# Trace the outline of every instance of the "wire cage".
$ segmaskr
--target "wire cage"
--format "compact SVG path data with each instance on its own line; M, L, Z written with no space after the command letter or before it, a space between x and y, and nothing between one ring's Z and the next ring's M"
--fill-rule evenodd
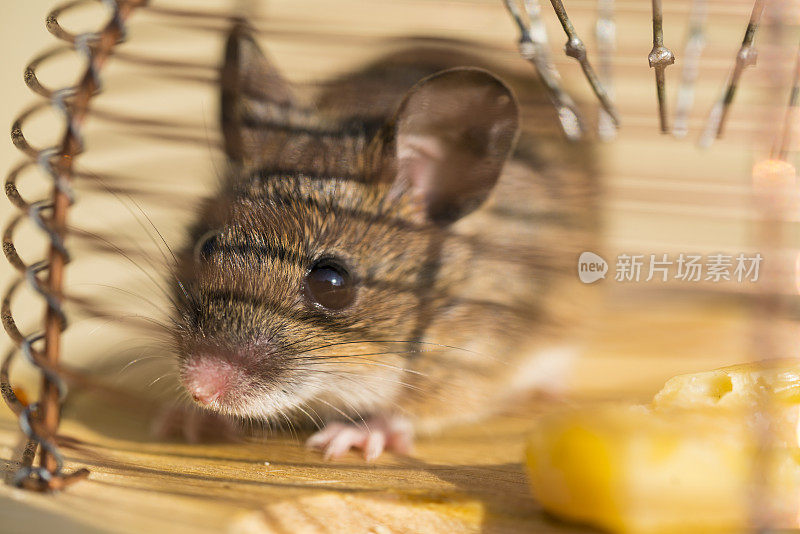
M378 524L393 530L446 531L581 530L548 522L529 492L521 450L535 417L555 406L585 406L604 400L646 403L669 377L734 364L796 357L798 277L796 165L800 3L789 1L567 1L499 0L332 2L189 0L77 0L53 7L44 22L56 47L17 52L34 103L14 116L10 138L22 157L10 167L4 187L10 203L3 241L10 282L2 303L3 324L13 346L0 367L0 387L9 410L0 417L0 446L7 485L0 500L21 488L53 492L80 480L56 506L37 498L29 506L55 513L42 524L87 526L100 531L164 530L171 519L184 530L284 531L366 531ZM175 357L169 353L169 289L163 280L202 199L213 191L226 166L218 123L219 64L227 31L239 17L246 17L264 51L304 98L310 98L329 81L413 42L457 47L522 80L536 76L544 91L536 102L522 102L522 118L549 155L570 144L591 150L598 182L602 246L575 258L575 283L598 303L581 340L581 351L556 400L534 398L490 420L420 442L420 456L388 459L367 471L362 463L328 464L302 448L292 423L262 441L192 445L149 435L153 420L171 425L162 408L175 400ZM746 500L749 526L797 526L766 489ZM753 484L767 484L770 446L776 431L770 417L748 426L759 444ZM193 439L203 431L202 416L193 411L182 431ZM580 285L580 264L585 261L602 265L600 274ZM758 399L745 418L777 410L766 397ZM33 510L16 508L9 519L21 526Z

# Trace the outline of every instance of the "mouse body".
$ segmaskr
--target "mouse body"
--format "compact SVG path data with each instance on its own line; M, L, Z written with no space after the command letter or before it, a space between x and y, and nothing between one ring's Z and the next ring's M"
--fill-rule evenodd
M568 359L562 349L575 339L586 296L576 272L578 254L597 246L597 187L591 146L527 132L520 125L520 110L535 109L523 119L557 128L557 121L533 78L520 78L522 104L506 83L486 69L484 61L435 42L398 52L326 85L311 101L301 99L265 57L245 23L239 23L229 32L221 74L221 123L228 168L216 192L205 201L177 260L176 275L182 289L176 292L175 331L181 382L197 404L224 415L253 420L305 420L321 428L308 442L332 458L359 447L370 460L386 449L408 453L416 433L437 431L453 423L475 420L505 407L522 389L557 387L562 378L553 370Z

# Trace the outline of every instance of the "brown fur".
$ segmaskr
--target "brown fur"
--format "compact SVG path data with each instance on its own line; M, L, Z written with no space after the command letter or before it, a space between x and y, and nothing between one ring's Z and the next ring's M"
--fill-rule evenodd
M223 129L232 170L216 195L206 201L178 263L178 275L184 286L176 316L176 334L184 364L198 347L217 347L247 370L237 393L217 409L242 416L275 417L279 411L328 419L399 412L426 429L483 415L502 407L517 369L535 350L569 340L579 324L572 314L581 307L582 289L576 274L577 256L596 245L597 197L591 146L523 133L489 198L476 210L446 224L426 219L408 187L399 194L392 180L397 168L387 150L393 143L394 114L405 93L419 80L439 70L464 65L487 67L482 60L440 45L413 49L389 57L326 86L312 107L300 107L289 86L259 56L243 25L232 32L223 73ZM342 312L324 314L307 306L299 289L308 267L320 256L338 256L351 265L358 280L357 302ZM203 235L221 230L211 260L198 263L193 252ZM542 102L536 80L508 77L526 102ZM252 408L269 398L274 410ZM549 112L539 120L556 123L555 115Z

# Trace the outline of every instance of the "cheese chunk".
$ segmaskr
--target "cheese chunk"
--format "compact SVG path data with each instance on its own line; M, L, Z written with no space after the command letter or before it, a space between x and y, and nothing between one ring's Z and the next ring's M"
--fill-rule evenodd
M800 457L797 440L798 365L784 362L780 364L741 366L672 378L649 406L608 405L547 415L538 420L527 447L528 474L535 497L546 510L565 519L623 533L728 532L760 523L785 528L797 527L800 498ZM763 433L767 420L774 432Z

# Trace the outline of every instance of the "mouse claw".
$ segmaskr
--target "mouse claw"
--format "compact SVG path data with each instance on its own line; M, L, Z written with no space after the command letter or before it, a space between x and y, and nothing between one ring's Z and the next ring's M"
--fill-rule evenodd
M329 424L322 430L312 435L306 442L306 446L323 452L323 456L326 460L339 458L352 449L358 449L362 450L364 458L367 462L377 459L385 450L401 454L409 454L413 447L413 428L408 420L397 417L387 418L381 417L370 419L358 425L333 422Z
M370 461L377 459L384 450L386 446L387 439L385 433L381 432L373 432L367 437L365 446L363 447L365 460L369 462Z

